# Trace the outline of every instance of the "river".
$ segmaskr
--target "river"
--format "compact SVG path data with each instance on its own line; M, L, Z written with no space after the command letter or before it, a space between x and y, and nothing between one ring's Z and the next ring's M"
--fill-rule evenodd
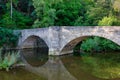
M27 65L24 67L18 67L9 71L9 72L2 70L0 72L0 80L120 80L120 79L106 79L98 78L94 76L89 72L91 71L87 71L82 68L84 64L81 61L81 56L75 56L71 55L59 56L60 57L47 56L46 53L44 57L42 54L42 57L39 53L39 51L33 51L33 49L28 49L30 50L26 49L28 50L23 50L22 53L26 54L24 55L25 61L23 62ZM29 55L29 57L25 57L25 55ZM36 54L35 55L35 56L32 55ZM31 55L28 54L30 53ZM88 66L89 68L89 65Z

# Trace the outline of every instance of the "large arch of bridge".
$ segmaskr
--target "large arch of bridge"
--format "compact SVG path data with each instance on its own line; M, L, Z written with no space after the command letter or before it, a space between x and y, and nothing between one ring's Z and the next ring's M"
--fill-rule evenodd
M108 37L100 35L99 36L97 35L84 35L86 36L82 36L71 39L66 42L66 44L64 44L64 45L60 50L60 55L68 54L73 52L74 47L79 43L83 41L85 39L89 37L95 36L107 39L111 41L120 46L120 42L119 44L115 39ZM115 37L115 36L114 35L114 37Z

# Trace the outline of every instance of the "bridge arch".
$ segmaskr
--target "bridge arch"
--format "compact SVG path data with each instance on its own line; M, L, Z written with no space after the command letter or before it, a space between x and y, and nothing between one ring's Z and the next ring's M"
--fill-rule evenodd
M103 35L83 35L81 36L72 38L67 41L65 45L61 48L60 53L60 55L72 53L74 48L77 44L81 42L85 39L89 37L100 37L111 41L120 46L120 44L116 41L116 37L114 40L113 38L118 36L110 37ZM117 39L119 40L119 36Z
M45 42L47 41L43 41L45 40L40 37L36 35L31 35L27 37L23 40L23 41L21 45L21 48L29 48L40 47L44 46L42 47L48 47L47 43Z
M24 62L25 62L33 66L39 66L45 64L40 62L41 60L41 58L42 60L44 56L45 57L47 58L48 57L48 53L49 49L48 46L44 40L38 36L34 35L30 35L32 36L29 36L25 39L21 45L21 50L22 48L21 53L21 54L23 58Z
M20 48L30 48L37 47L41 47L41 44L40 46L41 43L43 47L43 45L47 47L48 47L48 45L46 41L42 38L36 35L31 35L22 40L21 45L20 43ZM40 41L40 44L39 43ZM37 45L37 43L38 43L38 44Z

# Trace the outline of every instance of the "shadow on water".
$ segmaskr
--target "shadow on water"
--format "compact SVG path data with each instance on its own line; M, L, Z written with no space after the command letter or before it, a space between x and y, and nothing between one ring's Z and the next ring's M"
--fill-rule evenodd
M22 49L21 52L22 56L24 59L24 61L25 59L27 63L33 66L37 66L35 67L40 66L46 63L48 59L48 51L46 49L36 48L29 48L27 49Z

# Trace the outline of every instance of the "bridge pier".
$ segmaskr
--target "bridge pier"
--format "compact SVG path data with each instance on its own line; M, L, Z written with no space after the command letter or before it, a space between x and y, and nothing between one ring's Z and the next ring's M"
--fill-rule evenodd
M49 50L49 53L48 54L52 56L56 55L55 56L63 55L64 53L64 55L67 54L73 53L73 50L64 51L60 52L60 51L53 49L55 50Z
M49 53L48 54L52 56L53 56L56 55L54 56L60 55L60 51L55 49L49 49Z

